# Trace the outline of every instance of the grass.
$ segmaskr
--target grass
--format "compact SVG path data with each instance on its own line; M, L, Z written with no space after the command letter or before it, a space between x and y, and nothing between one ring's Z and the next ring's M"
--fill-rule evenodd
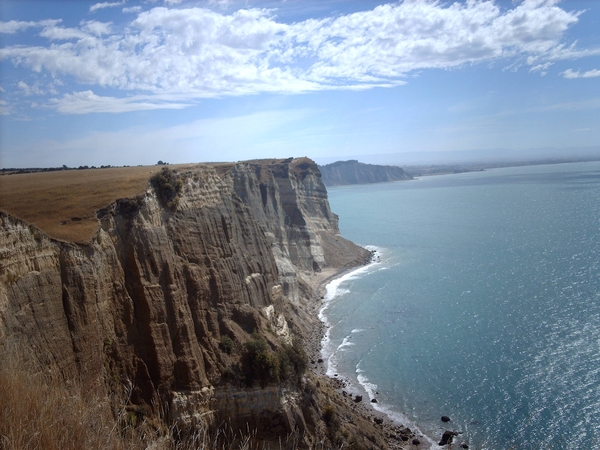
M70 390L46 373L40 372L34 373L24 370L18 357L3 355L2 364L0 368L0 441L0 448L8 450L32 450L36 449L65 450L85 448L94 449L119 450L129 448L133 450L144 448L120 437L110 413L110 408L106 402L90 400L96 406L89 406L80 393Z
M159 172L161 168L157 166L132 167L60 171L6 175L0 176L0 209L8 213L35 225L51 237L69 242L88 243L97 231L99 226L96 216L96 211L109 205L119 198L133 197L145 192L150 176ZM188 165L177 165L170 168L190 167Z
M216 430L208 433L206 429L197 429L194 433L177 438L178 434L161 416L138 416L132 412L125 389L125 395L103 398L92 393L85 395L75 381L66 383L58 377L52 375L50 370L25 364L18 351L0 352L0 444L2 450L160 450L235 450L298 449L293 436L283 437L279 445L269 445L256 440L252 432L241 433L234 431L225 423Z

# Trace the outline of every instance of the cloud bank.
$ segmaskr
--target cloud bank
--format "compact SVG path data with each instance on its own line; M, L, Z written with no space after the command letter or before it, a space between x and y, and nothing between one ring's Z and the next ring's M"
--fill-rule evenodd
M73 89L48 103L62 113L121 112L143 109L182 107L200 98L247 95L269 92L294 94L327 89L366 89L404 84L409 73L425 69L454 69L464 65L510 59L532 65L532 71L544 72L551 60L560 59L563 53L572 55L575 50L562 42L565 31L577 21L579 13L562 10L555 0L527 0L505 11L493 2L468 0L464 3L447 4L434 1L408 1L378 6L372 10L293 23L278 21L275 9L243 9L227 14L201 8L178 8L158 7L142 12L124 26L118 29L110 23L83 20L77 28L64 28L59 21L0 23L0 32L14 34L32 28L42 28L38 35L48 41L47 45L15 45L0 49L0 60L9 60L16 66L38 73L49 73L53 79L71 78L86 88ZM98 96L89 88L111 88L117 90L118 97ZM122 5L123 1L93 4L90 11ZM139 12L130 7L128 13Z

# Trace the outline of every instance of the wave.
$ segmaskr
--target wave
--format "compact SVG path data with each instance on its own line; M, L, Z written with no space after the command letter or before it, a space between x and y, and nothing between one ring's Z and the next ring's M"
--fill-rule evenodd
M341 297L350 292L347 288L342 287L343 284L349 281L357 279L382 266L382 256L385 251L385 249L374 246L365 246L366 249L373 252L373 256L370 262L366 265L353 270L333 280L326 285L326 293L323 299L323 302L318 314L318 317L325 326L325 332L321 342L321 355L326 364L326 372L328 376L333 376L336 371L334 356L337 350L344 346L353 345L345 339L340 346L333 348L334 347L331 341L331 329L332 325L326 313L332 301Z
M321 342L321 355L326 364L326 374L331 377L337 377L346 381L349 388L363 392L368 397L370 405L376 410L388 416L392 421L408 426L420 435L434 448L438 443L420 431L414 422L404 415L396 411L378 399L377 403L370 403L377 395L377 385L371 382L360 367L362 360L356 365L356 373L351 376L339 373L336 360L343 357L342 353L347 351L349 347L357 345L351 341L352 336L366 330L359 328L352 329L350 333L344 337L341 343L337 345L332 342L331 333L333 326L329 319L327 312L332 303L336 301L343 301L343 297L351 291L347 286L347 282L352 281L382 270L387 270L399 263L386 259L387 253L386 249L374 246L365 246L368 250L373 251L373 257L370 263L345 274L333 280L326 285L326 292L318 316L325 326L325 332Z

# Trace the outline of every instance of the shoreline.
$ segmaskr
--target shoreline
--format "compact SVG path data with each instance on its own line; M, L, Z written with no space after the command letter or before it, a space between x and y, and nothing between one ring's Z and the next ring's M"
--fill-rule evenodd
M357 380L358 386L350 388L353 383L349 378L336 373L332 376L328 375L328 366L322 355L322 343L328 327L319 316L323 308L328 285L333 282L355 271L366 267L373 263L376 252L371 250L371 258L362 264L351 267L346 267L339 269L329 268L310 279L310 284L314 291L314 295L309 308L311 314L315 313L316 321L311 330L310 335L305 343L305 347L309 360L309 370L317 379L326 380L344 399L347 407L367 420L377 425L385 436L388 446L390 450L431 449L435 443L431 437L426 436L417 428L413 430L397 419L386 413L375 408L376 403L370 401L368 392ZM356 401L358 395L362 400Z

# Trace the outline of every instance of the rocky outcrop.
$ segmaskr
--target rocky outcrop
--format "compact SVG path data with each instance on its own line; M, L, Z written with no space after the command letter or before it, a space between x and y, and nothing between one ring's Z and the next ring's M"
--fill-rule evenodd
M330 211L326 191L315 163L304 159L244 162L233 165L203 166L175 174L180 181L177 201L166 207L150 182L145 193L133 199L121 199L97 213L101 229L86 246L51 239L39 229L0 211L0 344L17 343L30 349L39 361L68 380L78 380L84 388L108 393L118 385L132 384L132 403L154 407L158 404L167 409L172 420L180 426L210 425L224 416L239 425L260 424L261 420L279 424L282 431L314 429L318 410L307 411L306 399L298 386L284 380L261 389L246 387L239 367L244 348L254 331L262 335L273 352L291 342L291 333L302 332L301 321L311 320L306 305L314 293L309 285L310 278L324 269L355 265L368 260L368 252L340 237L335 214ZM227 352L223 350L224 337L230 342Z
M324 184L328 186L332 186L356 184L363 184L407 180L412 179L412 176L399 167L367 164L361 163L356 160L349 160L336 162L323 166L319 166L322 176Z

